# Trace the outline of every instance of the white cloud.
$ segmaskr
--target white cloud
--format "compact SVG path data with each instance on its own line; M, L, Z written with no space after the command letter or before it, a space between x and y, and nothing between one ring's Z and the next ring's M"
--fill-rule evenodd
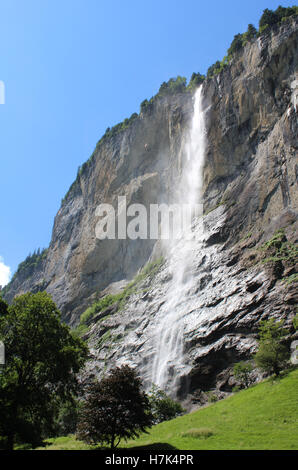
M0 286L4 286L10 281L11 275L11 271L10 267L5 265L3 261L3 259L0 255Z

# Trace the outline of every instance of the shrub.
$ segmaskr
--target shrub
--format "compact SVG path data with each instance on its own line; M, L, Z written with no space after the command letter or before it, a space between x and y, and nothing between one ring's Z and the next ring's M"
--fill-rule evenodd
M179 402L175 401L168 396L164 391L160 389L154 384L153 384L148 396L154 421L155 424L164 421L172 419L183 414L185 411Z
M239 381L244 388L248 388L251 383L252 383L252 379L251 376L253 368L251 364L251 363L242 361L234 365L234 374L235 378Z

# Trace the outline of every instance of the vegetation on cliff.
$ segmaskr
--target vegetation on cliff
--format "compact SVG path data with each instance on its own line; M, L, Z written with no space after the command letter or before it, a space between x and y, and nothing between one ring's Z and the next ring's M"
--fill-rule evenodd
M96 301L82 313L79 324L74 331L77 335L82 336L88 331L88 326L94 316L98 313L103 312L102 318L106 318L112 312L107 308L115 305L114 313L122 309L133 293L135 293L139 284L148 277L153 277L165 260L161 257L156 260L147 264L125 288L120 292L116 294L109 294Z

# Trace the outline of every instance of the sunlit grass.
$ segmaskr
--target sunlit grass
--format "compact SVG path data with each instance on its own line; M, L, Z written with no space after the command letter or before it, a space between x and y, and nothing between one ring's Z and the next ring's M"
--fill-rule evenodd
M298 449L298 370L296 369L278 380L267 380L246 390L241 391L226 399L194 412L152 427L148 434L143 434L140 438L121 443L119 447L126 448L174 448L184 450L194 450L198 449L213 450L289 450ZM64 438L51 439L51 444L45 449L61 450L84 449L92 448L76 440L74 436L62 437Z

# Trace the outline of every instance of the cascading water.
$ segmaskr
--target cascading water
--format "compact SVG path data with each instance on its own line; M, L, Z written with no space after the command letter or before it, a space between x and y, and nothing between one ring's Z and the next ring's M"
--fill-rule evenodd
M170 395L175 396L180 378L187 370L184 357L183 344L184 327L187 320L187 299L193 284L193 278L192 274L195 248L197 249L203 229L202 219L192 221L196 225L194 234L193 225L183 229L180 239L172 240L168 248L169 270L172 276L165 301L158 314L158 323L154 335L154 356L152 370L152 383L167 391ZM202 85L196 92L194 99L194 110L190 133L182 153L186 156L177 193L177 198L180 205L187 205L192 208L202 203L203 170L205 150L205 132L204 113L202 105Z

